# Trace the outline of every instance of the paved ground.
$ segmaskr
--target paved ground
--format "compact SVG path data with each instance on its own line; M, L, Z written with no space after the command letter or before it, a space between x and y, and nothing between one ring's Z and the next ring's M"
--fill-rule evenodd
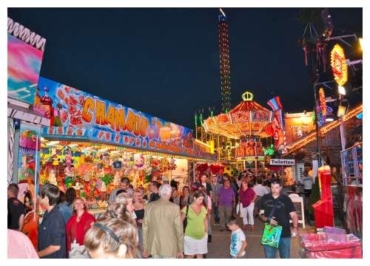
M230 258L229 252L229 248L230 238L231 232L227 231L220 232L219 228L213 225L212 221L212 227L213 231L212 236L212 242L208 246L208 251L207 258ZM264 258L263 246L259 243L262 235L263 227L263 223L259 219L255 219L255 229L253 232L249 230L245 231L248 245L246 251L247 249L247 258ZM299 251L301 249L298 237L292 238L291 247L291 258L301 258ZM307 226L304 230L301 225L299 229L300 233L315 233L315 227L305 225ZM238 218L239 224L241 224L241 218Z

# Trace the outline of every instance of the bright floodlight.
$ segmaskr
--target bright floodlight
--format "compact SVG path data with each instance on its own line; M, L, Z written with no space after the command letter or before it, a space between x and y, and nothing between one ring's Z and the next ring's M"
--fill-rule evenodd
M342 86L338 86L338 93L341 95L346 95L346 91L344 87Z

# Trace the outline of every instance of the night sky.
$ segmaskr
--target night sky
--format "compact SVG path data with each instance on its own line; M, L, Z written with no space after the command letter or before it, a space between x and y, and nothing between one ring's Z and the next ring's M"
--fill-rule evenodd
M206 118L209 106L215 108L215 114L220 112L221 104L218 39L218 8L184 8L180 9L168 8L97 8L93 9L81 8L70 9L64 8L14 8L8 10L8 16L47 39L41 72L41 76L76 88L106 99L190 128L194 128L194 113L203 108ZM285 112L301 112L305 110L312 110L314 103L313 89L309 79L309 68L305 66L303 49L297 44L297 39L302 38L306 24L298 21L297 17L302 9L292 8L225 8L224 12L228 15L230 47L232 108L241 101L241 94L247 90L254 93L256 101L268 108L267 101L274 96L279 95ZM356 33L362 36L362 8L329 8L335 26L333 36ZM326 73L321 80L333 79ZM321 25L316 24L318 31Z

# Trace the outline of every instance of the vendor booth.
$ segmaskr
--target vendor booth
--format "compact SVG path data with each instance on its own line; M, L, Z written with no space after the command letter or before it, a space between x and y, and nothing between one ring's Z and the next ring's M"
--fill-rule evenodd
M144 113L100 98L66 85L41 77L38 85L40 89L36 96L35 109L39 114L50 119L50 126L41 128L41 150L40 185L48 182L53 183L63 190L72 186L82 195L88 198L103 200L119 185L121 177L125 176L129 177L134 188L147 186L152 179L166 178L170 181L175 180L181 186L187 183L189 175L188 170L189 164L199 160L215 161L216 157L203 151L201 147L194 144L192 133L190 129L184 127Z

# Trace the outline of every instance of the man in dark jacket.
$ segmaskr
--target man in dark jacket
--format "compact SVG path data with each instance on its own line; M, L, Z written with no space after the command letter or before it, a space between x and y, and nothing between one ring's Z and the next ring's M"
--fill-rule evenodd
M39 234L38 249L38 254L40 258L67 258L66 243L66 238L65 223L62 214L59 210L57 205L60 197L60 193L59 189L55 185L49 184L44 184L40 190L38 198L41 208L45 210L42 220L38 230Z
M19 190L19 188L17 184L13 183L8 185L8 229L12 229L21 231L23 227L25 214L25 207L23 203L17 198Z

